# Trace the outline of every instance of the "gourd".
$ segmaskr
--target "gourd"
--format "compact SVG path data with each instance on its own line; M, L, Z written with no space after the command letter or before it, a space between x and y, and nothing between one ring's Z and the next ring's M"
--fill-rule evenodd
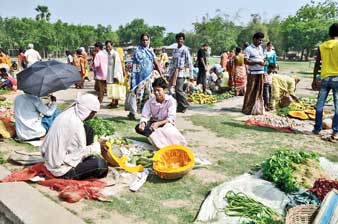
M296 118L300 119L305 120L309 119L308 115L305 113L301 111L289 111L288 115L294 118Z
M187 147L180 145L171 145L163 148L156 152L153 158L153 170L160 178L165 179L176 179L181 177L188 173L194 165L195 161L194 159L194 155Z

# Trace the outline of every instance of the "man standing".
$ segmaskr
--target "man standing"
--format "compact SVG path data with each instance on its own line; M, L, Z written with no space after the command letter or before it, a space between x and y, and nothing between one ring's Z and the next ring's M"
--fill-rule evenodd
M197 78L197 84L202 84L203 88L203 92L207 91L206 90L206 79L207 65L206 56L206 52L208 49L208 44L203 44L201 48L199 49L197 54L198 68L199 70Z
M101 42L97 42L94 46L96 48L93 50L97 52L95 56L94 63L94 69L96 73L96 79L98 83L98 98L100 103L102 103L104 96L105 89L106 85L107 74L108 70L108 59L107 55L103 50L103 45Z
M26 63L27 63L27 67L28 67L35 63L36 62L41 60L41 57L38 51L34 50L34 45L32 44L28 44L28 50L26 50L24 54Z
M262 32L258 32L253 35L253 44L244 49L244 58L245 62L249 67L249 72L247 82L247 87L244 100L242 111L243 113L248 114L256 115L265 113L264 112L263 90L264 84L264 71L265 59L262 46L261 45L264 35Z
M338 28L338 23L335 23L330 26L329 31L329 35L332 39L325 42L320 45L317 57L315 66L312 86L316 85L316 78L320 65L321 60L321 77L320 89L317 102L316 109L316 115L314 128L313 133L318 135L322 128L322 124L323 108L330 90L332 90L334 99L335 114L333 118L332 125L332 135L327 139L333 142L338 142L338 90Z
M193 77L192 70L193 72L193 67L191 57L188 48L184 45L185 37L184 33L178 33L176 35L177 49L174 49L171 67L169 74L171 75L171 79L174 86L175 84L175 97L177 101L177 112L179 112L184 113L188 107L189 105L184 93L183 88L184 83L187 76L186 68L189 68L190 77Z

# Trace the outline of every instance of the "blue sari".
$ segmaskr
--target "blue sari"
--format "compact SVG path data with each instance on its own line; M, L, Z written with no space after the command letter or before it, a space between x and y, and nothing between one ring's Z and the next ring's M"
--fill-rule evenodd
M132 58L133 68L132 66L131 82L130 84L131 90L135 90L138 86L149 78L151 77L153 69L153 64L155 56L155 55L152 49L150 48L139 45L135 50L133 55Z

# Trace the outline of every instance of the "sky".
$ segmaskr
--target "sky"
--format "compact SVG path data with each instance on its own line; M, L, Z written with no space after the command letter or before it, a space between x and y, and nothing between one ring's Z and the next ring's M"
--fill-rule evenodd
M164 26L167 32L179 32L184 30L189 31L193 29L192 22L201 21L202 17L208 14L211 18L216 14L216 10L220 9L223 13L227 14L233 19L237 13L241 17L234 22L245 25L250 19L250 15L254 13L259 13L264 20L268 20L278 15L284 18L290 15L294 15L299 8L303 5L310 2L310 0L210 0L112 0L14 0L0 0L1 9L0 14L1 17L28 17L35 18L37 13L35 9L37 5L43 5L48 6L51 15L51 23L59 19L65 22L76 24L89 25L95 25L100 24L106 26L110 24L115 31L120 25L124 25L136 18L143 18L148 25L155 25Z

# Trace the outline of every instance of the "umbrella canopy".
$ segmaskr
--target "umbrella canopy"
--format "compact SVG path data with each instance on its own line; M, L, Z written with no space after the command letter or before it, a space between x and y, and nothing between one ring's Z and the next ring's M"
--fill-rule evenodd
M60 90L66 89L73 84L82 80L81 76L79 72L76 67L71 65L60 62L55 60L49 61L43 61L37 62L17 74L18 84L18 89L25 91L27 93L37 96L46 96L51 93Z

